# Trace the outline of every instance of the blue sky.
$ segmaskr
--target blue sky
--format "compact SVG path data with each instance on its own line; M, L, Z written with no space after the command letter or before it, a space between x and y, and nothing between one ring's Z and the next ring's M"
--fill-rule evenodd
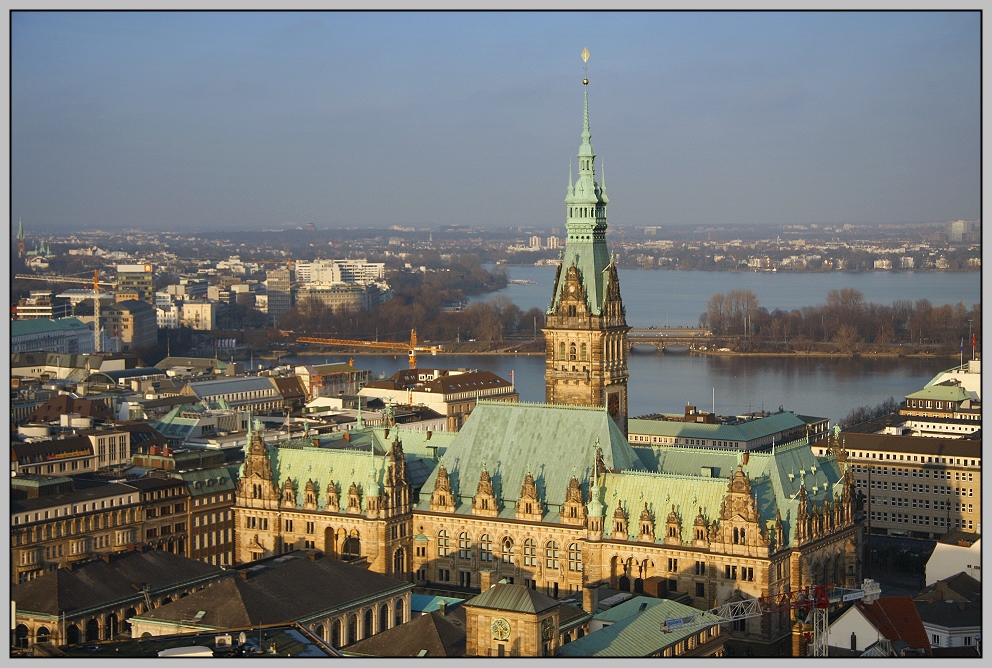
M582 47L591 51L588 67L592 141L606 174L611 225L718 225L891 223L980 218L980 15L976 12L712 12L591 12L479 13L15 12L11 16L11 214L32 229L269 229L310 222L319 227L464 224L489 227L562 225L569 160L574 162L582 124Z

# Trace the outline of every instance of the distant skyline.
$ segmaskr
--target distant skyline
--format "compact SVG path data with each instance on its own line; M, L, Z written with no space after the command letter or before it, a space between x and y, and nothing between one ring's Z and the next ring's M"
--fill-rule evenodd
M974 12L15 12L11 20L11 218L31 233L121 228L168 231L270 229L311 223L318 228L464 225L490 228L564 226L564 192L580 139L582 116L582 48L588 48L590 122L599 180L605 166L610 225L709 226L888 224L980 219L981 215L981 14Z

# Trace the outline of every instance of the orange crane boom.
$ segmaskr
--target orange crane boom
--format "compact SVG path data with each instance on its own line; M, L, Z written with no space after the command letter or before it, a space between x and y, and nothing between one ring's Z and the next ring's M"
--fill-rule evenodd
M304 343L351 347L365 347L396 351L409 350L409 367L414 370L417 366L416 357L417 352L429 352L434 355L444 349L440 346L418 346L415 329L411 329L411 336L409 344L394 342L374 342L359 340L353 340L310 337L300 337L296 338L297 343Z

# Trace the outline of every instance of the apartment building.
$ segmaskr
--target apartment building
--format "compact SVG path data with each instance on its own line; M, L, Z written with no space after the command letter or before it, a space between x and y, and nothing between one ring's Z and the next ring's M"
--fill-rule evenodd
M924 438L896 435L840 432L840 436L814 446L814 451L821 455L834 448L839 458L853 468L856 491L864 495L869 530L872 534L902 536L933 540L953 529L981 532L981 443L980 439L942 438Z

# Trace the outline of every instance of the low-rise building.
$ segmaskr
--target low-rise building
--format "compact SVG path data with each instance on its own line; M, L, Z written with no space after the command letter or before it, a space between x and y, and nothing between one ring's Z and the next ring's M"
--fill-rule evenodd
M433 369L418 368L400 370L387 380L368 382L358 394L366 400L376 398L402 405L424 406L447 418L446 431L458 431L480 399L515 403L519 401L519 395L513 383L502 378L491 372L465 369Z
M773 446L799 442L811 444L825 437L828 432L828 420L824 418L801 416L788 411L766 414L721 417L711 413L701 412L694 406L687 406L683 415L654 415L628 419L628 441L635 446L685 446L737 451L770 451Z
M114 555L104 554L99 558L71 562L44 577L13 586L10 591L14 614L14 647L23 648L36 643L50 643L54 645L73 645L113 639L130 632L130 618L188 595L232 575L218 567L195 561L164 551L143 549L140 545L132 545L123 553Z
M132 637L169 635L184 629L203 632L293 622L301 623L326 642L335 647L344 647L409 621L412 584L366 570L360 566L325 557L315 551L296 551L238 568L237 575L160 608L155 608L131 619Z
M963 573L981 582L981 539L979 534L956 530L952 530L938 540L926 564L926 584L930 586L939 581L944 580L959 573Z
M60 353L88 353L94 350L93 331L78 318L71 317L58 319L38 318L12 321L10 329L10 353L20 353L42 351Z
M963 573L958 573L932 584L914 598L917 609L933 648L968 648L981 650L982 611L981 596L981 583L970 575Z

